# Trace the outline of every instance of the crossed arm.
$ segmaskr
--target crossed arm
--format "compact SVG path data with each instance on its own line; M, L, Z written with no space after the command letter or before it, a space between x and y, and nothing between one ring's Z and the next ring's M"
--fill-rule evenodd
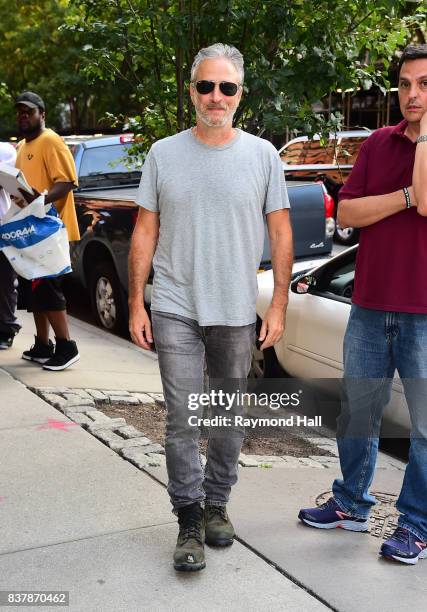
M341 227L363 227L368 226L405 209L406 202L402 189L388 194L350 199L339 201L337 220ZM412 185L408 189L412 206L417 207L417 212L422 216L427 216L427 142L417 143L412 180ZM425 113L420 124L420 134L427 134L427 113Z

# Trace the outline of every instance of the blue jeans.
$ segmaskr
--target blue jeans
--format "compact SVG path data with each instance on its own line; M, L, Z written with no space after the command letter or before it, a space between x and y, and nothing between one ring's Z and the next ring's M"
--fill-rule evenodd
M189 417L203 417L203 405L194 410L189 410L189 395L206 393L204 372L205 360L209 379L209 390L237 391L245 392L255 337L255 323L244 326L199 326L197 321L178 315L156 311L152 311L153 334L157 350L167 412L165 447L168 476L168 490L174 511L191 503L206 501L213 505L226 505L232 485L237 481L237 466L245 429L237 426L209 427L209 434L206 467L203 471L200 459L199 446L200 428L193 422L189 422ZM228 416L239 413L239 407L235 406L225 414L224 408L211 406L211 418L217 416Z
M379 433L383 410L389 399L393 377L396 369L402 381L412 423L410 453L401 491L396 506L401 514L398 521L399 525L406 528L423 541L427 541L427 315L419 314L376 311L352 305L351 312L344 341L344 383L342 411L338 421L338 431L337 440L343 479L337 479L333 484L333 495L344 511L360 518L366 518L376 499L368 492L373 479L378 449Z

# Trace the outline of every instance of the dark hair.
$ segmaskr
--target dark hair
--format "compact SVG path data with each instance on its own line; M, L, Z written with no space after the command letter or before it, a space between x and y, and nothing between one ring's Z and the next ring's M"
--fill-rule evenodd
M400 58L398 66L398 74L400 74L401 68L405 61L421 59L427 58L427 44L420 44L416 45L408 45L404 50Z

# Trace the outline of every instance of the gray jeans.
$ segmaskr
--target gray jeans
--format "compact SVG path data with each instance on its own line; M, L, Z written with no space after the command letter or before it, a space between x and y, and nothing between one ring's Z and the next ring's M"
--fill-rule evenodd
M4 254L0 251L0 333L11 334L15 334L19 332L21 326L18 323L15 315L17 303L17 276L15 272Z
M168 490L174 510L196 502L206 501L214 505L225 505L229 498L231 487L237 480L237 466L244 435L244 427L229 426L209 428L207 463L204 471L201 464L199 450L200 429L197 425L189 423L189 416L203 416L203 407L189 411L188 402L190 393L199 394L207 391L204 384L204 373L205 359L209 381L209 389L244 392L246 388L246 379L250 369L252 349L255 339L255 323L244 326L199 326L197 321L175 314L152 311L153 333L157 350L167 412L165 449L169 483ZM211 417L224 414L224 408L211 406ZM241 411L240 407L233 407L226 416Z

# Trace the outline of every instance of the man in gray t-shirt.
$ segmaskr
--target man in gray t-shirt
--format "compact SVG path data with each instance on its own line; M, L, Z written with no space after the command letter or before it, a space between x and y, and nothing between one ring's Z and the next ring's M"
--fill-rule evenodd
M165 447L169 481L168 490L180 527L174 558L174 569L188 571L205 568L203 543L225 547L233 542L234 530L226 511L231 486L237 481L237 463L244 435L235 418L239 408L233 405L231 412L211 399L211 409L217 415L230 417L230 424L210 429L206 470L202 469L199 458L199 420L203 415L202 399L205 359L211 391L219 391L216 380L223 379L223 389L244 391L255 337L257 283L256 274L263 251L265 214L269 230L275 285L272 301L263 321L259 338L262 349L273 346L283 334L292 260L292 241L288 199L281 162L276 149L268 142L232 127L232 120L242 95L243 58L237 49L217 43L199 52L192 66L190 93L197 115L196 127L155 143L146 157L136 202L141 206L132 241L129 278L130 330L134 343L148 349L153 341L150 320L144 308L143 291L153 262L155 272L151 308L153 329L168 414Z

